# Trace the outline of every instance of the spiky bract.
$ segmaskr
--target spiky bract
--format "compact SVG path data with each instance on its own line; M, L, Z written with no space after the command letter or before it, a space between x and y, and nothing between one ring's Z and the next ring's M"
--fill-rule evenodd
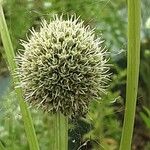
M23 88L25 94L25 98L32 104L43 108L44 110L54 112L61 111L64 115L73 116L79 115L80 116L86 113L88 109L88 105L90 101L100 98L101 94L105 91L105 83L108 78L108 68L106 63L107 61L105 55L106 53L105 48L102 48L103 41L99 38L95 38L94 30L90 30L89 26L85 27L82 21L80 21L73 16L69 19L65 20L62 19L62 15L59 19L56 15L53 20L48 23L44 20L41 24L41 26L38 32L33 29L31 31L31 35L28 41L22 41L22 45L24 48L24 53L19 55L17 59L19 63L18 72L20 76L21 80L20 86Z

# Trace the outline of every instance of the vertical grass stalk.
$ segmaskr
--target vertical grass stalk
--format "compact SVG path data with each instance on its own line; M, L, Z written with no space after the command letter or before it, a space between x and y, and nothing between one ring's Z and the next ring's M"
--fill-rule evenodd
M67 150L68 148L68 118L63 115L59 112L56 114L55 114L53 119L54 123L54 136L55 140L54 145L54 150Z
M68 150L68 117L66 117L60 113L59 112L56 114L51 114L51 115L50 117L48 113L47 116L46 114L47 120L46 124L48 125L47 127L49 138L50 143L49 144L49 149L52 150Z
M126 96L126 100L125 115L124 119L123 130L120 147L120 150L130 150L131 148L132 138L133 132L134 122L136 107L136 103L138 87L139 68L140 60L140 32L141 12L141 4L140 0L128 0L128 44L127 63L127 81L126 92L127 90Z
M34 128L30 112L27 107L27 105L24 100L22 96L22 90L20 88L16 88L15 90L16 94L20 107L22 115L23 121L24 121L24 125L27 137L29 144L30 150L39 150L38 142L37 139ZM2 40L6 55L9 66L9 69L11 73L13 80L14 84L18 83L19 82L19 78L14 78L13 75L15 71L17 66L14 59L15 57L14 51L13 48L10 37L7 26L4 15L2 7L2 5L0 2L0 31Z
M1 142L0 140L0 150L7 150L5 148Z

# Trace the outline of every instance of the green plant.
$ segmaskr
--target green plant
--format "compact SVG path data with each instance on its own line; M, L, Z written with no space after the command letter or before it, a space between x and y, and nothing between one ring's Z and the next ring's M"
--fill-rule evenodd
M140 0L128 0L128 52L127 57L128 55L127 64L127 85L126 90L127 88L126 96L126 100L125 115L124 120L122 137L120 146L120 150L129 150L131 149L131 145L133 130L135 114L136 104L137 95L138 85L139 70L140 58L140 22L141 14L140 7L141 3Z
M148 128L150 128L150 111L147 107L143 107L144 111L139 113L141 114L140 115L147 127Z
M142 104L148 107L150 106L150 102L149 104L150 98L150 83L149 85L150 81L150 77L149 79L150 73L150 49L144 49L143 47L141 55L140 71L140 80L141 78L140 83L139 91L140 95L144 98L142 98L143 100Z
M6 148L8 150L19 150L20 148L21 147L17 144L20 143L22 146L22 150L29 149L29 147L27 142L25 139L26 138L25 136L23 124L20 113L19 105L17 103L16 95L14 91L12 92L7 91L7 95L0 99L0 103L2 110L1 114L0 115L0 130L1 134L0 135L0 139ZM21 141L21 139L24 139L24 140ZM21 132L21 136L20 134Z
M104 92L104 86L108 76L107 74L108 66L104 64L108 61L105 58L105 53L106 55L105 49L102 49L102 39L95 39L95 37L92 30L89 29L89 27L84 28L81 23L76 24L77 19L71 23L70 21L70 26L81 27L81 30L79 30L72 36L77 36L76 42L74 44L74 37L71 37L73 33L73 29L69 35L68 41L63 37L59 37L55 39L55 35L57 37L54 33L54 44L57 40L61 43L65 41L67 45L66 52L68 48L73 49L74 47L80 51L76 52L76 50L73 58L71 53L69 57L65 55L65 60L69 59L69 61L74 61L74 66L69 69L75 69L75 73L71 77L68 82L76 81L73 83L77 83L77 80L80 81L78 85L74 84L70 87L70 82L66 88L72 88L72 92L62 92L58 94L61 90L57 90L58 86L53 88L55 89L52 93L52 100L57 103L54 103L50 107L46 104L45 106L45 100L48 100L47 95L43 95L43 92L47 91L42 89L40 90L34 96L35 100L38 97L42 105L47 109L44 110L51 110L56 113L56 116L54 126L55 127L54 132L58 135L55 142L58 142L57 146L66 145L60 142L63 138L61 133L62 131L57 129L65 129L66 127L62 125L62 128L60 122L64 125L63 120L67 125L67 119L62 116L59 112L57 113L58 110L62 112L66 115L75 115L79 116L85 114L87 110L86 110L90 99L94 99L100 97L101 93ZM31 118L30 113L27 108L26 103L23 101L21 88L16 87L16 91L19 101L21 108L26 130L27 135L30 145L30 149L38 149L38 145L35 134ZM2 22L1 27L1 32L3 44L5 48L7 59L10 66L11 72L13 75L17 67L14 61L14 53L10 39L7 27L5 21L2 9L1 8L2 19L1 17ZM13 79L14 83L19 83L24 84L25 82L22 77L26 74L22 74L22 70L24 70L26 65L24 66L22 65L26 62L21 61L20 65L22 68L18 71L21 71L21 82L18 77ZM56 101L60 99L55 100L55 96L59 97L57 96L62 94L65 98L61 99L61 95L59 98L65 102L65 105L61 105L61 101ZM66 71L65 64L63 64L62 70L58 70L63 74ZM34 97L30 97L32 93L28 93L27 87L24 93L32 99ZM52 58L54 59L52 63L57 59L53 53ZM79 61L79 68L75 63L77 61ZM64 62L63 58L60 58L60 61ZM46 78L44 75L41 80L41 77L39 81L42 81L43 77ZM66 25L67 21L64 21L64 25ZM55 147L55 149L59 149L61 147ZM54 80L56 73L51 75L54 76ZM82 79L83 83L81 85L80 83ZM43 82L45 85L49 82ZM46 24L42 24L46 26L44 27L49 26ZM78 97L81 102L77 101ZM33 89L35 84L32 84ZM36 103L36 100L31 104ZM55 43L53 47L55 50ZM51 86L44 86L48 88ZM71 97L72 102L69 101ZM81 44L80 42L86 42ZM82 59L83 56L86 59ZM54 71L57 71L56 67ZM66 82L63 79L62 82ZM68 94L70 97L66 97ZM39 102L37 106L40 106ZM79 111L80 107L82 111ZM81 72L81 77L79 76ZM37 89L40 87L38 85ZM74 94L75 88L76 92ZM57 18L55 21L57 22ZM77 38L81 38L80 40ZM79 70L79 74L77 73ZM77 28L72 28L75 29ZM38 50L38 45L37 48ZM72 95L73 92L73 97ZM67 136L66 139L67 141ZM65 133L66 136L66 132Z
M115 104L119 99L118 100L119 93L115 92L117 93L108 92L107 95L104 96L100 102L98 101L93 101L90 106L89 111L89 113L87 114L85 119L83 119L85 122L91 125L91 127L90 131L86 134L84 135L84 139L86 140L95 141L93 142L92 143L93 149L105 149L110 150L117 149L119 140L120 139L121 131L120 124L116 116L116 112L118 108L114 108ZM110 141L111 141L111 143L107 142Z
M1 142L0 140L0 148L1 150L5 150L5 149L2 143Z
M1 105L0 114L0 140L7 150L28 150L29 148L29 144L26 139L23 122L21 116L21 114L19 106L17 102L15 91L10 91L9 89L4 97L0 99L0 107ZM48 114L34 108L30 108L30 111L33 118L33 123L35 127L37 137L39 142L39 146L44 150L54 149L53 146L54 138L53 134L54 134L53 130L56 129L53 126L54 122L53 121L53 117Z
M2 39L2 40L5 50L6 55L10 70L13 79L14 85L19 82L19 78L13 76L13 75L15 72L17 67L14 59L15 57L14 51L13 48L9 34L8 30L4 16L2 6L2 2L0 2L0 31ZM26 104L23 99L22 94L22 90L19 88L15 88L16 93L22 114L22 115L24 122L26 132L28 141L30 145L30 149L33 150L38 150L39 148L37 140L34 129L31 117L30 112L28 109Z
M25 97L28 102L32 105L42 109L47 112L54 114L54 135L56 135L53 149L67 149L67 145L65 146L67 142L67 117L76 117L83 116L87 112L88 108L89 102L100 97L101 93L105 93L106 84L109 79L107 60L106 57L107 52L103 47L101 38L96 38L94 34L94 30L91 30L89 26L84 27L83 22L78 19L74 16L67 20L63 20L63 15L59 19L57 14L54 19L49 23L44 20L41 25L39 31L31 30L31 35L28 41L22 41L22 45L24 48L22 53L17 56L18 66L17 75L22 79L18 85L19 87L23 88Z
M148 142L144 149L145 150L149 150L150 148L150 142Z
M140 112L140 116L142 119L142 120L147 128L148 129L150 129L150 109L144 106L142 111ZM149 150L150 148L150 142L147 142L144 148L144 150ZM150 131L146 130L147 133L150 133L148 132Z

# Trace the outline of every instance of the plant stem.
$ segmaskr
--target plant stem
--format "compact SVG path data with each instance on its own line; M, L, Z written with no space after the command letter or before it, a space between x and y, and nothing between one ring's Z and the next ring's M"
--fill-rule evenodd
M37 139L34 128L30 112L28 109L27 105L24 100L22 96L22 90L19 88L15 88L16 95L19 103L22 115L23 121L24 121L24 125L27 137L29 144L30 150L39 150L38 142ZM12 75L15 73L17 66L14 59L15 57L14 51L13 48L10 37L7 26L4 15L2 7L2 5L0 2L0 31L2 39L3 44L5 51L11 74ZM13 79L14 85L19 82L19 78L12 76Z
M55 140L54 145L54 150L67 150L68 148L68 118L63 115L59 112L56 114L55 113L53 120L54 118L54 134L55 138L54 136Z
M1 142L0 140L0 150L6 150Z
M128 0L128 43L127 70L127 81L126 92L127 90L126 96L126 100L125 115L124 120L122 137L120 146L120 150L131 150L132 135L133 133L134 122L136 107L136 103L138 87L139 68L140 60L140 32L141 12L141 4L140 0Z

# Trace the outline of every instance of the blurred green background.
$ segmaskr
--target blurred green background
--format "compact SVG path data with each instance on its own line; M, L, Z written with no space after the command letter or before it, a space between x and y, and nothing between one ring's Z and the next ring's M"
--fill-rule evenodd
M85 21L84 24L89 25L96 30L96 36L102 36L110 53L110 63L113 64L110 71L112 74L112 82L111 80L108 94L103 96L100 102L95 101L91 103L89 112L85 118L81 118L78 120L70 120L69 141L69 150L96 150L100 149L109 150L117 150L120 141L123 118L125 98L126 74L126 66L127 40L126 36L127 24L127 2L124 0L6 0L4 3L4 11L9 30L14 48L16 52L20 48L19 41L21 39L26 39L26 34L29 34L29 30L31 27L38 28L42 19L50 20L54 14L60 14L68 15L75 14ZM149 10L150 1L146 0L142 0L142 17L141 40L141 58L140 71L139 86L136 117L133 141L132 146L133 150L150 150L150 8ZM27 142L18 104L15 98L15 94L10 83L11 81L8 70L3 47L0 38L0 141L10 150L28 150L29 148ZM32 115L41 149L44 150L49 150L49 144L50 142L49 135L51 128L51 119L48 114L46 114L35 109L31 109Z

